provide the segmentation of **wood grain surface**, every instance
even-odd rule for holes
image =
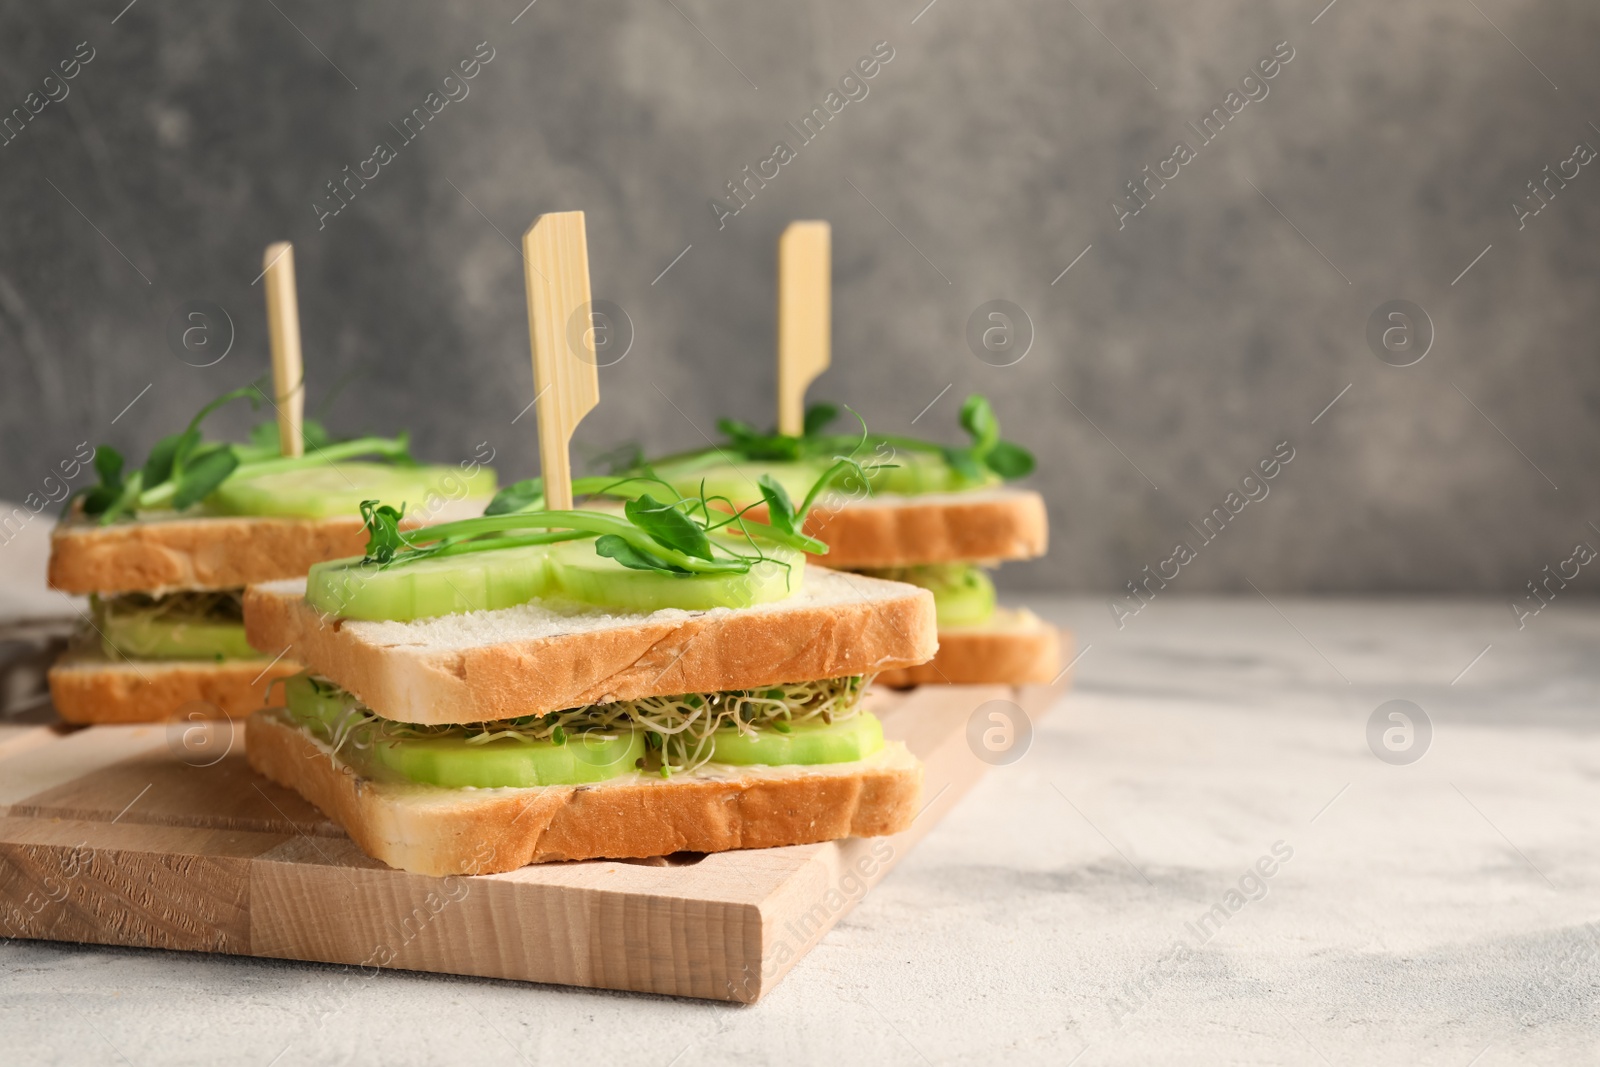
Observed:
[[[967,742],[969,719],[990,700],[1010,700],[1036,721],[1066,686],[1038,687],[926,687],[903,693],[874,690],[868,696],[890,736],[903,740],[927,765],[923,809],[910,829],[893,837],[633,862],[601,861],[539,865],[500,875],[437,878],[395,871],[361,853],[338,828],[298,796],[253,774],[242,757],[243,733],[220,732],[198,747],[180,732],[188,726],[0,727],[0,935],[318,961],[368,968],[399,968],[747,1002],[760,998],[930,830],[988,768]]]

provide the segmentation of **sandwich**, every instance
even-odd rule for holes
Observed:
[[[927,663],[880,673],[879,682],[900,687],[926,683],[1017,684],[1052,682],[1060,677],[1061,639],[1057,631],[1026,610],[999,606],[988,570],[1003,561],[1041,556],[1047,547],[1047,513],[1040,494],[1009,485],[1033,471],[1035,459],[1023,446],[1001,439],[998,422],[986,398],[969,396],[959,415],[971,441],[958,447],[897,435],[828,433],[840,411],[831,404],[804,405],[806,388],[831,363],[831,226],[822,220],[792,222],[779,238],[777,264],[777,427],[764,434],[745,421],[720,420],[724,443],[636,465],[638,473],[658,474],[682,494],[703,493],[706,498],[759,517],[764,502],[763,479],[771,478],[795,494],[841,454],[869,459],[835,475],[826,494],[801,513],[803,532],[829,543],[828,566],[926,588],[936,597],[939,654]]]
[[[932,594],[906,583],[846,576],[805,562],[828,548],[798,527],[819,493],[858,461],[838,457],[810,484],[799,508],[778,480],[760,480],[766,522],[648,475],[573,482],[568,451],[573,426],[599,401],[595,332],[570,328],[592,312],[584,215],[568,212],[542,215],[522,238],[542,474],[498,493],[481,517],[404,530],[406,510],[368,499],[359,508],[368,539],[362,556],[314,565],[305,578],[251,585],[244,597],[245,636],[261,652],[287,647],[307,669],[284,682],[282,706],[257,711],[249,720],[245,747],[253,769],[300,794],[341,825],[365,853],[395,868],[430,875],[495,873],[547,861],[636,858],[794,844],[902,831],[914,818],[923,775],[920,763],[860,703],[871,675],[924,663],[937,649]]]
[[[100,482],[74,500],[52,533],[48,575],[52,589],[90,597],[79,632],[48,674],[50,692],[61,717],[76,724],[150,722],[182,717],[243,717],[262,705],[270,682],[301,670],[281,647],[263,654],[245,641],[241,596],[247,584],[305,574],[314,563],[359,552],[366,539],[355,507],[374,494],[414,502],[415,513],[441,518],[477,512],[496,490],[495,473],[478,457],[457,465],[419,465],[412,461],[405,436],[334,440],[313,420],[303,424],[303,455],[283,455],[273,422],[261,423],[244,443],[205,440],[201,425],[212,412],[232,402],[264,398],[259,383],[231,391],[204,407],[183,430],[157,441],[142,466],[129,471],[120,452],[104,444],[92,459]]]
[[[1047,512],[1040,494],[1010,484],[1034,470],[1034,456],[1020,445],[1003,439],[990,402],[975,394],[962,405],[959,422],[970,438],[965,445],[949,445],[903,436],[827,432],[840,413],[834,405],[816,404],[807,409],[799,433],[761,432],[746,423],[724,418],[717,423],[726,440],[712,447],[666,457],[638,466],[684,493],[699,493],[762,518],[765,480],[770,479],[792,491],[818,477],[841,454],[867,457],[871,462],[836,471],[826,489],[803,514],[802,532],[828,543],[827,565],[862,576],[912,584],[932,592],[937,610],[939,653],[927,663],[881,672],[877,679],[886,685],[1047,683],[1058,677],[1062,661],[1059,632],[1028,610],[999,605],[988,570],[1004,561],[1041,557],[1047,546]]]
[[[532,863],[767,847],[900,832],[915,818],[923,773],[919,762],[860,703],[874,673],[907,669],[936,652],[935,598],[924,588],[879,578],[841,574],[805,561],[828,553],[825,543],[799,530],[799,517],[855,460],[838,460],[821,473],[797,507],[780,481],[761,478],[764,523],[650,476],[577,480],[571,488],[588,506],[550,509],[539,479],[503,489],[482,517],[404,530],[402,509],[368,500],[360,508],[368,545],[358,557],[313,565],[305,578],[252,585],[243,598],[247,638],[263,654],[288,646],[306,669],[282,683],[282,706],[260,710],[249,719],[246,750],[252,768],[305,797],[341,826],[365,853],[395,868],[430,875],[500,873]]]
[[[281,241],[266,248],[263,263],[274,394],[257,382],[226,393],[201,409],[185,428],[156,442],[142,466],[128,471],[118,450],[102,445],[92,457],[99,484],[71,501],[52,535],[47,577],[54,590],[89,596],[91,609],[67,651],[48,672],[48,683],[57,711],[70,723],[122,723],[245,716],[263,703],[270,684],[301,669],[281,648],[264,655],[245,641],[242,589],[250,583],[303,575],[314,563],[358,552],[365,539],[356,511],[360,501],[378,495],[413,502],[412,522],[474,513],[495,493],[496,481],[480,445],[472,459],[455,466],[424,466],[412,460],[405,435],[333,440],[317,421],[304,419],[304,383],[292,245]],[[245,443],[206,441],[201,426],[213,412],[239,400],[271,403],[277,420],[256,425]],[[210,336],[206,324],[182,332],[183,345],[202,351]]]

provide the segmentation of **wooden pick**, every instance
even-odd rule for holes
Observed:
[[[542,214],[522,237],[530,336],[535,383],[541,471],[547,509],[568,510],[573,504],[569,444],[573,430],[598,401],[598,379],[592,320],[592,307],[584,212]]]
[[[292,244],[284,241],[269,246],[263,255],[269,331],[279,435],[280,451],[283,456],[301,456],[303,452],[303,411],[305,399],[302,353]]]
[[[798,437],[803,430],[805,392],[812,381],[830,365],[831,301],[831,227],[827,221],[796,221],[787,226],[780,239],[778,261],[779,292],[778,309],[778,432]]]

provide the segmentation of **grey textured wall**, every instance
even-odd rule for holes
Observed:
[[[657,448],[694,446],[721,412],[766,419],[771,409],[775,238],[790,218],[828,218],[834,224],[835,366],[812,391],[856,404],[875,428],[900,432],[947,386],[915,431],[949,431],[964,390],[993,396],[1009,433],[1037,450],[1055,529],[1048,560],[1006,568],[1006,584],[1111,592],[1187,538],[1201,549],[1175,585],[1198,590],[1515,590],[1596,532],[1597,281],[1600,166],[1584,164],[1538,215],[1519,219],[1511,204],[1581,141],[1600,148],[1600,8],[1584,0],[1337,0],[1269,0],[746,4],[706,0],[445,4],[433,2],[181,4],[8,4],[0,14],[0,108],[59,93],[0,148],[0,496],[20,499],[85,438],[140,452],[207,398],[266,369],[260,254],[270,240],[295,240],[312,404],[346,378],[329,420],[342,429],[413,427],[424,455],[462,458],[487,439],[507,476],[534,472],[532,394],[517,238],[540,211],[586,210],[595,292],[626,309],[637,334],[626,359],[602,371],[602,405],[578,435],[590,452],[633,438]],[[238,333],[228,358],[206,369],[183,364],[165,341],[174,308],[199,297],[226,307]],[[963,339],[969,314],[991,298],[1023,307],[1037,336],[1019,364],[987,366]],[[1387,366],[1365,340],[1373,309],[1399,297],[1423,306],[1437,335],[1420,364]],[[1212,545],[1187,531],[1283,440],[1295,457]],[[788,130],[881,40],[894,55],[810,144]],[[1190,130],[1283,41],[1294,54],[1209,144]],[[796,156],[722,228],[709,202],[782,140]],[[391,126],[424,102],[483,41],[494,56],[409,144]],[[369,157],[382,139],[396,154],[338,215],[318,218],[328,182]],[[1118,228],[1125,182],[1169,158],[1181,139],[1195,156]],[[42,81],[83,42],[94,54],[69,82]]]

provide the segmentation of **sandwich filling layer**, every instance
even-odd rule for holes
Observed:
[[[390,568],[358,557],[313,565],[307,580],[306,599],[318,610],[347,619],[403,622],[514,607],[536,601],[644,614],[664,609],[699,610],[745,607],[787,599],[803,589],[804,556],[796,550],[767,545],[763,558],[741,573],[677,574],[639,570],[597,553],[593,541],[584,540],[438,555]]]
[[[210,513],[226,515],[325,518],[357,514],[362,501],[376,497],[408,502],[412,513],[438,518],[457,501],[475,501],[480,508],[494,493],[497,479],[493,469],[475,465],[469,470],[446,465],[406,465],[348,462],[308,469],[229,478],[204,501]]]
[[[784,461],[727,461],[720,452],[661,464],[654,471],[684,495],[699,495],[703,490],[706,497],[748,502],[759,500],[757,487],[760,476],[769,475],[785,487],[792,497],[803,497],[811,485],[827,471],[832,456]],[[828,490],[856,497],[871,494],[915,495],[963,491],[1000,485],[1003,479],[992,472],[963,473],[949,464],[942,456],[907,452],[893,455],[893,460],[862,473],[847,470],[831,479]]]
[[[162,661],[166,660],[207,661],[250,660],[262,657],[246,640],[242,609],[242,590],[176,592],[163,595],[139,593],[91,597],[92,627],[86,628],[83,637],[91,642],[97,638],[106,657],[114,661],[137,660]]]
[[[945,563],[887,568],[867,568],[859,571],[870,576],[911,584],[932,591],[935,601],[937,622],[940,628],[983,625],[994,616],[996,609],[996,592],[992,581],[980,565],[969,563]]]
[[[451,787],[499,788],[593,783],[629,774],[683,775],[703,772],[713,764],[782,766],[856,762],[883,748],[882,724],[859,706],[867,678],[859,675],[746,690],[644,697],[492,722],[444,726],[401,723],[377,716],[353,694],[308,671],[285,681],[287,715],[347,764],[365,775]]]

